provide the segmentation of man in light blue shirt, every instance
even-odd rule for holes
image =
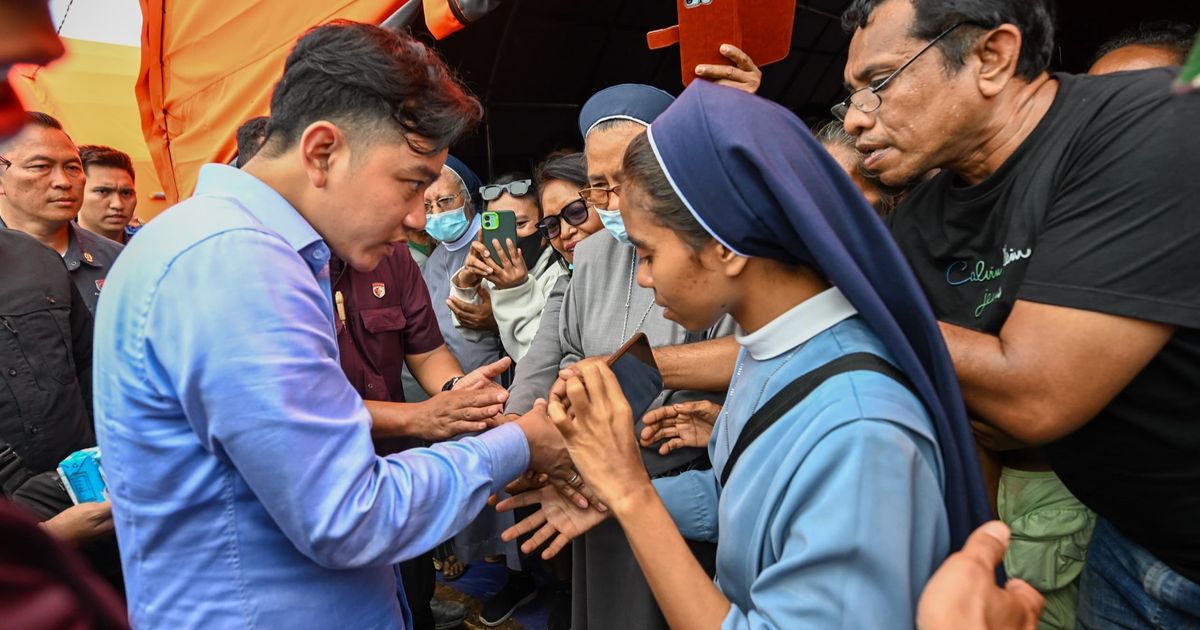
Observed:
[[[266,145],[241,171],[221,165],[203,166],[194,196],[163,214],[128,249],[109,276],[96,321],[95,419],[122,553],[131,621],[142,628],[242,627],[401,628],[407,624],[392,565],[430,549],[468,523],[491,495],[527,468],[545,469],[557,432],[536,413],[476,437],[381,458],[374,455],[370,430],[394,420],[385,402],[368,410],[339,367],[328,266],[331,250],[356,269],[369,272],[407,232],[423,228],[422,191],[439,175],[447,147],[479,120],[481,107],[425,46],[409,38],[364,24],[338,23],[316,28],[299,41],[274,92]],[[462,378],[457,387],[486,387],[490,374],[480,371]]]

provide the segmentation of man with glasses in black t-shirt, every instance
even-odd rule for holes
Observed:
[[[1191,144],[1200,134],[1200,98],[1170,95],[1171,71],[1160,69],[1095,78],[1047,73],[1053,42],[1053,12],[1044,0],[855,0],[843,20],[854,33],[844,74],[852,95],[833,109],[856,140],[866,166],[891,186],[909,182],[936,168],[943,171],[916,189],[891,219],[893,232],[915,269],[940,320],[970,410],[992,436],[1041,447],[1068,490],[1099,515],[1079,588],[1079,627],[1182,627],[1200,622],[1200,422],[1200,251],[1193,245],[1200,228],[1193,210],[1200,191]],[[1085,557],[1077,535],[1057,538],[1054,553],[1042,556],[1051,589],[1064,567]],[[1021,528],[1037,529],[1030,520],[1054,516],[1046,511],[1017,523],[1010,559],[1037,541],[1023,538]],[[1086,516],[1073,514],[1080,527],[1056,527],[1084,533]],[[1052,625],[1069,625],[1069,619],[1042,619]],[[1021,501],[1039,502],[1026,491]]]

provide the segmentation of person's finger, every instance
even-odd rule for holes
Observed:
[[[546,519],[544,514],[544,510],[539,510],[505,530],[501,535],[502,541],[509,542],[534,531],[546,523]],[[512,505],[500,508],[511,500],[507,499],[497,505],[497,509],[503,511],[511,511]]]
[[[719,50],[720,54],[733,62],[735,66],[744,71],[753,73],[758,69],[750,57],[743,51],[734,45],[728,44],[723,44]]]
[[[703,64],[696,67],[696,74],[700,77],[714,82],[721,83],[728,82],[738,84],[751,84],[755,78],[752,74],[744,70],[732,66]]]
[[[504,357],[494,362],[476,369],[476,371],[482,375],[488,380],[494,379],[508,370],[512,363],[511,357]]]
[[[1043,595],[1033,587],[1023,580],[1014,578],[1009,580],[1005,585],[1005,589],[1014,595],[1021,605],[1024,610],[1028,612],[1029,618],[1036,622],[1041,616],[1045,603],[1045,599]]]
[[[446,427],[450,435],[444,436],[448,438],[468,433],[484,431],[489,427],[487,422],[453,421]]]
[[[587,498],[580,494],[576,488],[568,483],[564,480],[556,477],[552,477],[550,483],[558,492],[561,496],[575,505],[585,509],[589,506]]]
[[[566,382],[566,400],[569,400],[573,413],[577,417],[589,417],[591,409],[591,403],[585,382],[579,378],[573,377]]]
[[[523,493],[513,495],[504,499],[496,506],[499,511],[509,511],[518,508],[541,504],[541,493],[536,490],[531,490]]]
[[[569,437],[573,428],[571,420],[561,402],[557,397],[552,396],[551,400],[548,404],[547,412],[552,422],[564,437]]]
[[[685,447],[686,445],[682,439],[677,437],[669,440],[660,446],[659,453],[664,456],[675,450]]]
[[[643,416],[642,423],[648,428],[653,425],[656,425],[663,422],[669,418],[676,418],[679,414],[679,408],[683,405],[666,405],[649,411]]]
[[[456,298],[449,298],[446,303],[452,312],[453,313],[461,318],[465,313],[462,307],[457,303]]]
[[[544,560],[550,560],[561,552],[570,543],[572,538],[560,533],[547,547],[543,552],[541,556]]]
[[[989,571],[993,569],[1002,561],[1010,540],[1011,534],[1009,528],[1001,521],[990,521],[980,526],[970,535],[959,553],[966,559],[983,564]]]
[[[511,239],[506,239],[502,244],[497,238],[493,242],[497,252],[501,264],[506,268],[511,268],[513,265],[513,257],[510,252],[514,246]]]
[[[537,549],[550,540],[554,535],[559,533],[557,529],[550,523],[548,522],[531,535],[532,536],[520,546],[522,553],[527,554],[533,553]]]
[[[601,389],[600,394],[607,402],[609,411],[615,414],[628,414],[632,417],[632,411],[626,397],[623,392],[615,374],[606,363],[597,363],[595,369],[601,381]]]

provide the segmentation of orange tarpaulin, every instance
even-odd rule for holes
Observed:
[[[406,0],[225,0],[215,3],[175,0],[141,0],[143,20],[141,69],[136,88],[144,136],[170,204],[191,195],[200,165],[215,161],[229,161],[236,152],[235,131],[245,119],[269,113],[270,92],[281,75],[284,62],[298,37],[310,28],[339,18],[378,24],[405,4]]]
[[[143,136],[133,88],[137,78],[140,59],[139,50],[135,47],[64,38],[65,57],[45,67],[19,65],[11,71],[12,83],[26,109],[46,112],[60,120],[71,137],[77,144],[99,144],[113,147],[130,154],[136,171],[136,184],[139,200],[137,215],[146,221],[165,209],[166,202],[150,200],[150,196],[162,190]]]

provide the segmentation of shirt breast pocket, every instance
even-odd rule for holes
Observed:
[[[399,370],[402,366],[405,352],[404,341],[404,332],[407,326],[407,318],[401,306],[365,309],[359,313],[365,333],[361,342],[370,362],[374,364],[380,373],[386,378],[391,370]]]
[[[11,337],[11,342],[16,344],[19,354],[32,373],[39,386],[49,389],[52,381],[60,385],[68,384],[76,378],[74,361],[71,349],[71,331],[68,308],[51,308],[17,316],[8,316],[4,318],[2,334]]]

